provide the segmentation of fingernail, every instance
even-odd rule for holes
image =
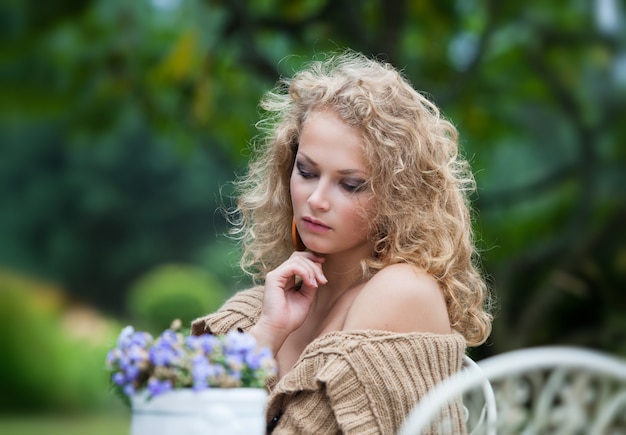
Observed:
[[[312,279],[313,286],[317,288],[318,286],[318,284],[315,278]]]

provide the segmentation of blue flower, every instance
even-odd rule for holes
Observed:
[[[122,348],[126,347],[131,340],[134,333],[135,332],[133,327],[131,326],[126,326],[120,333],[119,337],[118,338],[118,347]]]
[[[209,384],[208,382],[208,378],[213,375],[210,364],[204,357],[194,358],[192,367],[193,389],[197,391],[208,388]]]
[[[124,370],[126,377],[126,379],[130,382],[134,381],[139,375],[140,371],[139,367],[133,364],[128,364],[130,365],[125,366],[123,370]]]
[[[107,353],[106,360],[106,362],[108,366],[112,366],[119,358],[121,354],[120,350],[116,348],[111,350]]]
[[[167,366],[175,364],[184,357],[184,351],[181,347],[183,337],[170,330],[165,330],[149,350],[149,358],[152,363],[157,366]]]
[[[135,332],[130,339],[131,344],[138,346],[142,348],[146,348],[153,339],[151,335],[149,333],[145,332]]]
[[[200,337],[191,335],[192,336],[187,336],[185,339],[185,343],[188,348],[192,350],[199,350],[200,346],[199,339],[200,341]]]
[[[155,346],[150,349],[149,354],[149,358],[152,363],[156,366],[165,366],[173,364],[177,361],[177,354],[174,349],[164,346]]]
[[[117,372],[112,375],[112,381],[117,385],[124,385],[126,382],[126,377],[124,373],[122,372]]]
[[[256,342],[253,336],[249,334],[245,333],[241,333],[236,331],[231,331],[224,337],[224,345],[226,353],[244,353],[250,351],[256,347]]]
[[[246,354],[245,359],[245,363],[253,370],[257,370],[263,367],[265,363],[271,360],[272,356],[271,351],[266,346],[255,351],[250,352]]]
[[[254,337],[249,334],[233,331],[224,336],[216,336],[209,334],[186,337],[172,329],[165,330],[155,341],[148,332],[135,331],[130,325],[121,330],[116,347],[106,354],[107,367],[111,374],[111,380],[116,389],[129,396],[134,395],[137,391],[146,390],[152,396],[160,395],[175,388],[191,388],[197,391],[212,387],[262,387],[266,378],[276,372],[275,362],[268,348],[258,348]]]
[[[178,336],[174,331],[170,330],[165,330],[161,335],[158,340],[163,343],[166,344],[173,346],[174,345],[178,342]]]
[[[203,334],[199,336],[190,336],[186,337],[186,343],[187,347],[191,349],[196,351],[200,351],[207,355],[213,352],[214,349],[219,346],[220,340],[216,337],[212,335],[208,334]]]
[[[150,378],[147,385],[148,390],[150,395],[154,397],[172,390],[172,383],[168,380],[161,380],[154,378]]]
[[[193,380],[193,390],[200,390],[208,388],[210,379],[221,375],[224,373],[224,368],[217,364],[212,364],[204,355],[198,355],[192,358],[192,367],[191,371]]]
[[[145,349],[135,344],[130,347],[130,348],[127,353],[128,358],[133,362],[138,362],[144,360],[146,356]]]
[[[124,393],[128,396],[131,396],[135,394],[135,388],[133,384],[128,384],[123,387],[123,389]]]

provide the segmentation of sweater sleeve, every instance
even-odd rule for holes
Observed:
[[[226,301],[222,307],[215,313],[193,320],[191,324],[191,334],[198,335],[205,333],[220,335],[235,329],[247,331],[257,322],[262,307],[263,297],[263,287],[253,287],[255,288],[239,292]]]
[[[460,369],[465,348],[464,339],[458,335],[442,336],[431,334],[388,334],[381,331],[369,331],[361,333],[338,333],[327,336],[303,353],[303,357],[294,367],[275,387],[268,408],[268,417],[280,415],[274,434],[305,433],[325,434],[330,433],[361,434],[396,434],[413,407],[433,386]],[[461,407],[454,403],[445,412],[446,418],[452,421],[455,429],[452,433],[465,433]]]

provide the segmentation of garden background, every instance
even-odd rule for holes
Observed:
[[[626,357],[626,145],[626,4],[619,0],[506,1],[314,0],[124,0],[26,1],[10,0],[1,4],[0,185],[0,432],[6,434],[37,433],[126,433],[129,414],[110,393],[103,358],[126,323],[159,333],[174,316],[187,321],[216,308],[228,295],[250,283],[237,269],[238,253],[220,209],[232,205],[229,182],[244,170],[259,114],[258,100],[279,78],[325,52],[348,47],[390,61],[438,105],[459,129],[463,153],[470,158],[480,188],[473,199],[477,240],[497,304],[493,335],[471,355],[477,359],[518,348],[550,344],[583,345]]]

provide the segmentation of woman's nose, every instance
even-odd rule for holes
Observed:
[[[321,182],[316,184],[316,187],[310,195],[308,199],[308,203],[311,208],[325,211],[329,209],[330,204],[328,198],[328,191],[327,193],[328,186],[324,185],[326,184]]]

